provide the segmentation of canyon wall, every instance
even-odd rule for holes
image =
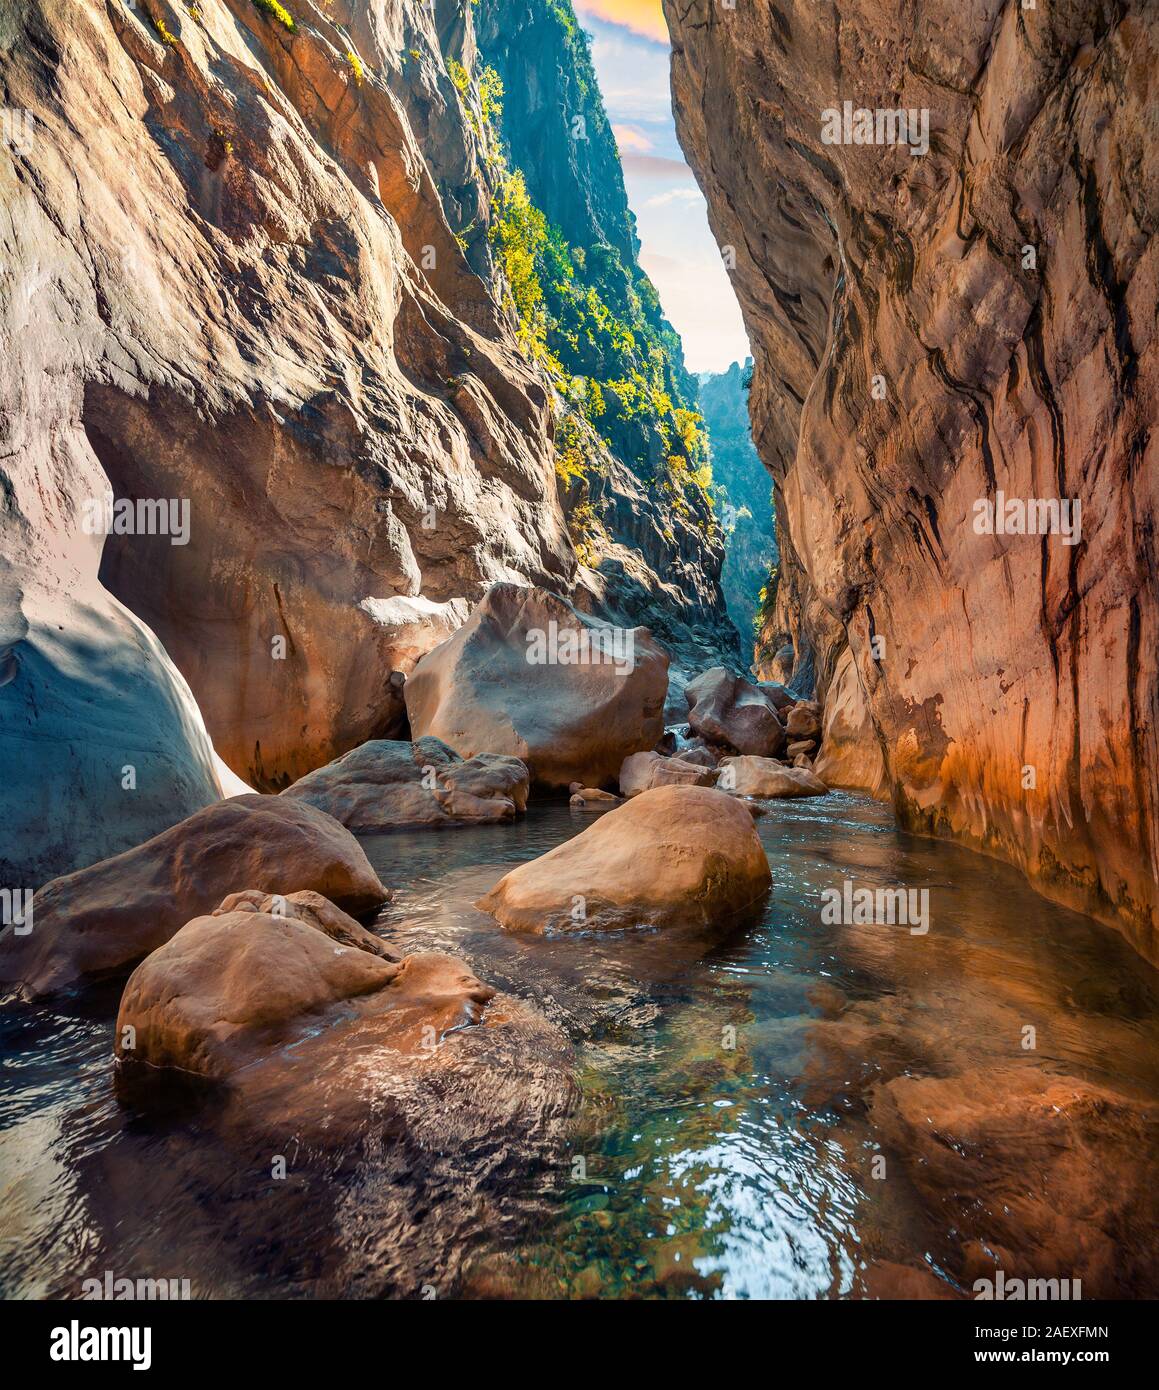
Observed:
[[[1020,865],[1043,893],[1116,925],[1148,959],[1159,960],[1159,719],[1156,388],[1157,217],[1159,213],[1159,11],[1143,0],[960,4],[947,0],[779,0],[775,3],[664,0],[673,40],[672,87],[679,135],[705,192],[716,239],[736,252],[733,278],[754,349],[753,437],[774,478],[782,566],[770,627],[793,638],[798,668],[810,664],[821,693],[840,682],[842,728],[871,730],[900,820],[917,831],[954,838]],[[985,525],[996,509],[1013,524],[1033,498],[1055,505],[1053,534]],[[1081,532],[1063,535],[1062,501],[1079,508]],[[851,760],[849,780],[860,785],[876,772]],[[909,132],[889,113],[913,110]],[[843,780],[838,751],[828,775]]]
[[[552,245],[537,260],[547,315],[544,349],[558,364],[556,387],[573,408],[562,433],[575,435],[583,462],[568,478],[568,511],[587,525],[574,528],[583,561],[576,598],[577,604],[621,624],[648,626],[673,656],[670,718],[684,718],[683,680],[722,659],[734,665],[741,655],[721,586],[724,540],[709,492],[692,477],[709,458],[698,418],[697,382],[685,368],[680,339],[665,318],[654,287],[638,262],[640,248],[618,151],[581,24],[568,0],[478,0],[474,7],[479,62],[502,85],[493,122],[508,170],[523,178],[531,204],[544,217]]]
[[[188,502],[188,535],[109,534],[100,561],[100,583],[150,626],[190,685],[221,755],[247,782],[276,788],[365,738],[386,732],[399,707],[388,678],[453,628],[489,581],[514,580],[568,588],[576,570],[553,465],[548,393],[449,227],[432,174],[387,76],[405,63],[408,91],[445,115],[443,165],[470,168],[472,136],[449,78],[429,7],[395,1],[290,5],[289,24],[246,0],[185,3],[39,0],[6,20],[6,103],[31,113],[32,138],[6,161],[5,297],[31,303],[5,348],[19,369],[4,416],[24,431],[6,458],[5,532],[41,527],[45,489],[56,489],[48,532],[80,534],[80,492]],[[45,457],[73,459],[47,475]]]
[[[726,534],[722,586],[728,611],[741,638],[743,652],[751,663],[760,594],[768,585],[772,568],[778,563],[771,479],[753,444],[748,409],[748,387],[752,364],[750,359],[743,365],[735,362],[722,373],[702,373],[699,378],[699,402],[710,437],[714,486],[723,489],[722,524]]]

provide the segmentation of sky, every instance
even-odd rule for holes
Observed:
[[[669,81],[669,40],[659,0],[572,0],[592,43],[592,54],[608,114],[618,143],[630,205],[636,216],[642,248],[639,260],[657,288],[666,316],[683,338],[686,363],[690,371],[723,371],[734,361],[744,362],[750,351],[736,300],[708,225],[706,203],[677,143],[671,108]]]

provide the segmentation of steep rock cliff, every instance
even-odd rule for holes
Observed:
[[[769,584],[770,570],[778,561],[774,530],[771,478],[753,444],[747,398],[752,359],[743,364],[733,363],[725,373],[702,373],[699,379],[699,402],[709,437],[714,485],[724,493],[720,509],[726,549],[721,581],[728,612],[741,637],[743,655],[751,659],[760,592]]]
[[[569,0],[479,0],[474,9],[481,69],[496,91],[495,135],[508,173],[521,179],[532,209],[545,220],[545,243],[535,262],[544,297],[543,353],[563,400],[557,445],[572,524],[583,562],[576,602],[619,623],[648,625],[674,655],[672,717],[684,715],[682,679],[722,659],[738,660],[737,638],[721,590],[723,538],[707,484],[708,454],[697,406],[697,383],[685,369],[679,337],[665,319],[655,289],[639,264],[635,220],[628,204],[620,160],[584,35]],[[507,200],[500,189],[500,220]]]
[[[290,2],[280,13],[247,1],[35,0],[0,16],[5,108],[0,303],[6,364],[3,389],[4,683],[0,688],[4,761],[29,770],[6,781],[0,820],[30,823],[8,866],[25,883],[136,843],[218,795],[209,746],[181,670],[225,762],[255,786],[280,786],[396,721],[401,705],[389,678],[453,629],[488,582],[507,579],[569,589],[576,569],[553,463],[549,398],[539,373],[521,357],[512,326],[458,244],[407,111],[422,109],[444,184],[470,196],[478,140],[464,120],[429,7],[405,0]],[[86,506],[173,499],[185,534],[158,534],[158,511],[105,534]],[[46,836],[36,812],[49,806],[64,829]],[[136,765],[136,795],[117,791],[128,764]],[[151,627],[162,647],[115,600]]]
[[[756,357],[751,405],[756,443],[775,476],[782,574],[771,623],[790,633],[824,693],[847,647],[899,816],[912,828],[957,839],[1020,864],[1044,893],[1116,924],[1145,956],[1158,959],[1159,721],[1156,404],[1156,220],[1159,215],[1159,12],[1144,0],[1044,4],[788,0],[726,9],[708,0],[664,0],[674,44],[672,80],[678,132],[708,199],[714,234],[736,250],[735,283]],[[974,526],[1004,499],[1079,502],[1082,540],[1069,546],[1061,534],[984,534]],[[894,144],[878,113],[914,111],[914,141]],[[858,725],[846,680],[842,720]],[[928,113],[928,152],[920,148],[922,112]]]

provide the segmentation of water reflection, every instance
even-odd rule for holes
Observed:
[[[270,1190],[261,1143],[247,1151],[219,1114],[133,1115],[115,1102],[109,1083],[112,1002],[91,995],[80,1005],[3,1012],[2,1283],[5,1294],[74,1293],[93,1270],[190,1276],[198,1295],[406,1294],[397,1247],[402,1212],[414,1270],[440,1263],[444,1296],[784,1298],[958,1295],[986,1272],[1084,1278],[1084,1297],[1159,1294],[1156,1200],[1149,1179],[1159,1139],[1159,1022],[1156,977],[1113,932],[1045,902],[1002,864],[897,832],[886,807],[837,793],[823,800],[776,804],[758,824],[774,882],[764,919],[722,946],[650,936],[551,940],[506,933],[472,905],[506,870],[592,823],[562,806],[538,807],[519,825],[366,838],[367,853],[396,895],[376,928],[407,950],[457,951],[491,984],[538,1007],[576,1043],[583,1098],[565,1153],[519,1184],[481,1182],[465,1202],[462,1175],[418,1154],[401,1170],[389,1123],[369,1120],[359,1144],[302,1173],[291,1195]],[[849,876],[860,886],[928,889],[931,929],[823,923],[820,895]]]

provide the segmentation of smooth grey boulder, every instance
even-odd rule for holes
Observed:
[[[280,794],[284,797],[305,801],[332,816],[351,831],[369,833],[410,826],[447,826],[508,821],[526,809],[529,778],[527,766],[517,758],[485,752],[465,760],[438,738],[425,737],[415,741],[371,740],[298,780]]]

